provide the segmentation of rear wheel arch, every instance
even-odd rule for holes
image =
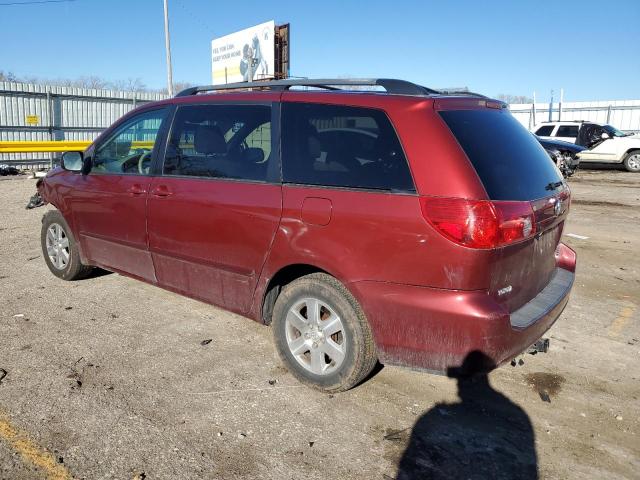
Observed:
[[[297,278],[285,286],[277,297],[273,311],[272,329],[277,352],[288,370],[302,383],[328,393],[347,390],[357,385],[371,373],[378,361],[377,349],[371,328],[359,303],[343,283],[334,276],[323,272],[316,272]]]
[[[285,286],[301,277],[315,273],[324,273],[333,276],[330,272],[311,264],[298,263],[287,265],[279,269],[271,278],[268,283],[262,298],[261,309],[261,320],[266,325],[270,325],[274,305],[280,293]]]

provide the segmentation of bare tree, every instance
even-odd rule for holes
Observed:
[[[111,81],[94,75],[75,78],[66,78],[50,79],[32,76],[18,76],[12,72],[7,72],[0,70],[0,81],[7,81],[36,84],[41,84],[70,87],[94,89],[105,89],[135,92],[154,92],[167,94],[167,88],[157,89],[149,88],[140,77],[130,77],[126,79],[115,80]],[[181,81],[174,84],[174,91],[178,92],[184,89],[194,86],[193,82]]]
[[[496,99],[503,101],[508,104],[531,103],[534,101],[531,97],[520,95],[502,94],[498,94]]]
[[[174,82],[173,85],[173,89],[175,93],[178,93],[183,90],[194,86],[194,84],[190,82],[182,81],[178,81],[180,82]],[[167,95],[168,91],[166,87],[159,90],[158,89],[158,93],[161,93]]]
[[[16,75],[12,72],[8,71],[7,72],[0,70],[0,81],[17,82],[21,80],[18,80]]]
[[[125,80],[117,80],[109,83],[109,88],[116,90],[121,90],[135,92],[146,92],[150,90],[146,85],[139,77],[134,78],[130,77]]]

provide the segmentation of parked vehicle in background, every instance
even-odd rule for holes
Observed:
[[[628,171],[635,172],[640,172],[640,134],[627,134],[610,125],[584,121],[561,121],[559,122],[545,122],[534,129],[534,134],[543,139],[550,139],[561,140],[574,143],[587,149],[577,154],[582,163],[594,163],[623,164]]]
[[[473,94],[446,94],[401,80],[332,80],[285,80],[190,88],[174,98],[140,107],[116,122],[83,153],[65,152],[61,167],[52,170],[38,187],[42,198],[57,208],[44,216],[41,237],[44,259],[53,274],[67,281],[84,277],[94,265],[157,285],[272,325],[276,347],[284,363],[300,381],[326,391],[347,390],[366,378],[378,361],[443,372],[483,353],[488,362],[474,368],[486,370],[514,358],[539,340],[565,308],[574,279],[576,254],[560,240],[571,202],[569,189],[537,140],[510,114],[504,103]],[[383,86],[388,92],[344,92],[338,86]]]
[[[572,176],[578,168],[580,160],[577,154],[585,150],[585,148],[576,144],[558,140],[545,139],[536,136],[537,139],[543,147],[549,156],[554,162],[565,178]]]

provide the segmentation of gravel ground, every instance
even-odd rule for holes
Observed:
[[[0,188],[0,478],[158,479],[163,478],[396,479],[399,465],[409,466],[403,478],[493,478],[606,479],[640,478],[640,260],[640,175],[623,172],[581,171],[569,181],[575,194],[564,240],[578,252],[579,268],[571,302],[550,333],[551,352],[525,358],[522,366],[502,368],[468,386],[447,378],[388,366],[355,390],[331,396],[299,386],[278,361],[268,328],[241,317],[113,273],[69,283],[56,279],[46,268],[39,246],[40,219],[45,209],[24,210],[36,182],[25,178],[1,179]]]

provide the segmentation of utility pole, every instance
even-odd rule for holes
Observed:
[[[164,0],[164,16],[165,38],[166,55],[167,71],[167,81],[168,83],[167,88],[169,96],[172,97],[173,95],[172,68],[171,56],[170,43],[169,30],[168,7],[168,0]]]
[[[560,97],[558,111],[558,121],[561,121],[562,113],[562,106],[564,94],[563,88],[561,88],[560,91]]]

